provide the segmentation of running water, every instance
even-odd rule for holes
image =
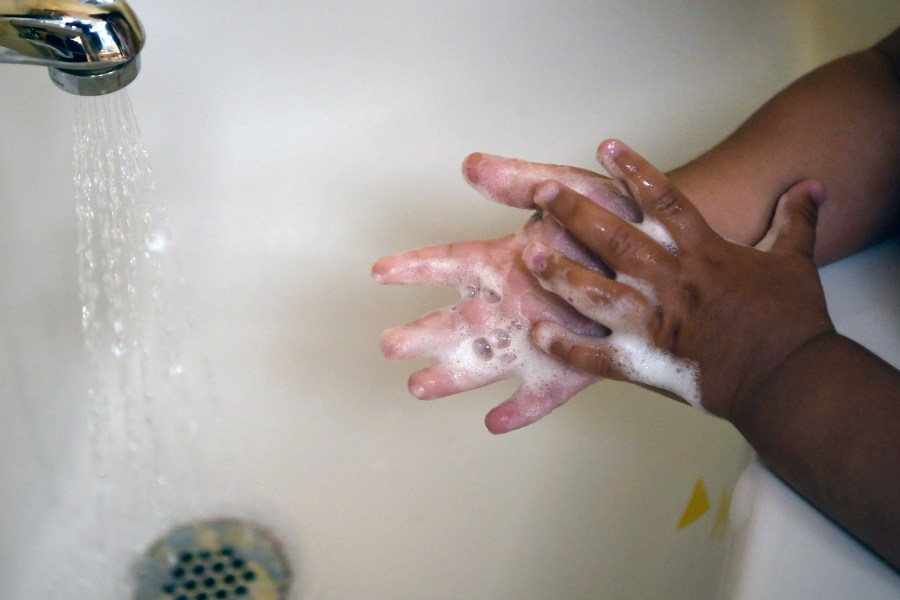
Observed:
[[[75,98],[74,159],[78,248],[78,276],[83,332],[90,370],[88,399],[88,453],[82,489],[72,485],[67,530],[59,533],[55,543],[79,549],[75,561],[69,553],[58,575],[47,579],[45,597],[112,599],[130,598],[131,576],[129,569],[150,543],[174,523],[206,514],[230,491],[219,476],[213,487],[201,471],[224,460],[222,447],[211,443],[221,422],[211,395],[202,355],[189,351],[190,324],[179,300],[184,287],[164,207],[155,201],[153,174],[128,96],[124,90],[104,97]]]

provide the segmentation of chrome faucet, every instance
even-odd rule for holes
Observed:
[[[125,0],[0,0],[0,63],[40,65],[49,68],[50,78],[60,88],[76,95],[89,96],[106,94],[125,87],[135,79],[140,69],[139,54],[146,39],[141,23]]]

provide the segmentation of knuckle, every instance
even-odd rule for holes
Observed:
[[[677,189],[670,184],[666,184],[659,192],[652,202],[651,207],[655,213],[664,216],[672,216],[678,214],[682,211],[681,202],[681,196]]]
[[[610,370],[610,362],[608,357],[595,351],[587,351],[587,349],[583,349],[579,360],[576,364],[581,366],[581,368],[599,376],[607,376]]]
[[[606,304],[614,301],[608,290],[595,286],[585,287],[584,293],[588,302],[592,304]]]
[[[635,247],[633,236],[628,225],[623,223],[614,227],[609,233],[608,244],[608,248],[610,253],[615,256],[627,256],[634,253]]]
[[[648,328],[650,333],[653,338],[658,338],[665,325],[665,319],[663,310],[660,306],[656,306],[651,312],[648,322]]]
[[[661,342],[660,346],[665,348],[672,352],[677,354],[680,347],[682,327],[682,323],[681,319],[673,319],[669,324],[665,332],[665,338]]]
[[[576,277],[571,268],[567,265],[563,263],[555,256],[549,256],[547,260],[545,268],[539,274],[540,279],[545,283],[545,289],[548,288],[552,291],[559,293],[570,289],[577,284]]]
[[[603,377],[610,377],[613,370],[613,366],[609,356],[599,348],[580,345],[576,345],[571,348],[567,360],[572,365],[584,371]]]
[[[668,313],[660,307],[656,307],[651,316],[649,322],[648,327],[650,338],[657,347],[668,348],[668,341],[672,339],[672,322],[668,317]]]
[[[681,314],[671,310],[666,311],[661,308],[657,308],[654,312],[650,320],[649,330],[650,338],[654,341],[654,345],[659,348],[676,353],[680,346],[682,335],[682,327],[684,320]]]
[[[701,291],[699,287],[693,283],[689,282],[685,282],[680,289],[681,301],[683,307],[686,312],[690,313],[696,310],[701,305]]]
[[[578,221],[582,219],[582,205],[576,200],[570,197],[570,195],[564,192],[560,192],[548,207],[551,213],[560,221],[565,224]]]

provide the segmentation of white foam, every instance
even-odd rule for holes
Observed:
[[[646,337],[630,333],[614,332],[605,340],[616,352],[617,363],[629,380],[669,391],[684,399],[692,406],[701,408],[700,375],[699,370],[694,363],[677,357],[652,345]]]
[[[439,358],[439,362],[447,367],[454,380],[467,379],[474,376],[480,379],[495,380],[508,371],[518,372],[528,352],[527,347],[530,342],[526,332],[514,328],[512,319],[491,318],[484,326],[491,331],[502,330],[508,333],[509,341],[503,349],[492,343],[488,337],[480,332],[468,332],[461,342],[444,353]],[[486,358],[487,354],[486,349],[490,349],[490,358]]]
[[[658,306],[659,302],[655,287],[647,281],[622,273],[616,273],[616,281],[627,285],[635,289],[643,295],[653,305]]]
[[[669,232],[661,223],[654,219],[650,218],[645,215],[642,221],[633,225],[666,248],[670,253],[678,255],[678,248]]]
[[[461,341],[437,355],[438,363],[446,368],[454,381],[478,380],[495,381],[511,375],[519,376],[525,388],[534,390],[547,389],[554,384],[568,384],[577,379],[582,382],[589,377],[537,347],[531,339],[530,333],[533,323],[521,313],[521,306],[509,299],[503,305],[504,295],[510,293],[506,280],[511,264],[508,258],[501,258],[499,254],[490,266],[480,261],[468,266],[469,280],[478,281],[479,287],[465,286],[460,291],[462,297],[457,309],[467,302],[479,302],[491,305],[489,316],[474,329],[467,324],[460,327]]]
[[[472,284],[460,288],[461,299],[457,307],[459,311],[467,301],[495,305],[487,309],[488,317],[471,328],[468,323],[459,328],[460,341],[437,356],[439,363],[445,367],[455,381],[495,381],[514,374],[521,378],[524,387],[534,390],[547,390],[554,386],[566,387],[577,379],[583,382],[588,376],[540,349],[531,339],[532,322],[522,314],[522,307],[503,295],[510,293],[508,278],[513,265],[509,258],[510,246],[504,246],[483,260],[466,265],[465,279]],[[645,323],[638,317],[641,309],[631,298],[623,298],[593,311],[585,310],[585,316],[610,327],[614,333],[602,341],[614,350],[616,360],[628,380],[673,392],[693,406],[700,407],[700,374],[696,365],[654,346],[644,333]],[[616,280],[632,287],[644,296],[651,305],[658,305],[658,296],[654,287],[648,282],[629,275],[618,274]],[[670,248],[675,246],[665,228],[657,222],[647,219],[641,227],[657,241]],[[527,243],[529,238],[519,235],[510,242],[515,247]],[[542,315],[541,320],[550,320],[551,315]]]

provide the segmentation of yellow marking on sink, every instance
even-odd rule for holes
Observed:
[[[698,478],[684,511],[678,524],[678,529],[681,529],[695,522],[707,512],[710,508],[710,504],[709,497],[702,478]]]

